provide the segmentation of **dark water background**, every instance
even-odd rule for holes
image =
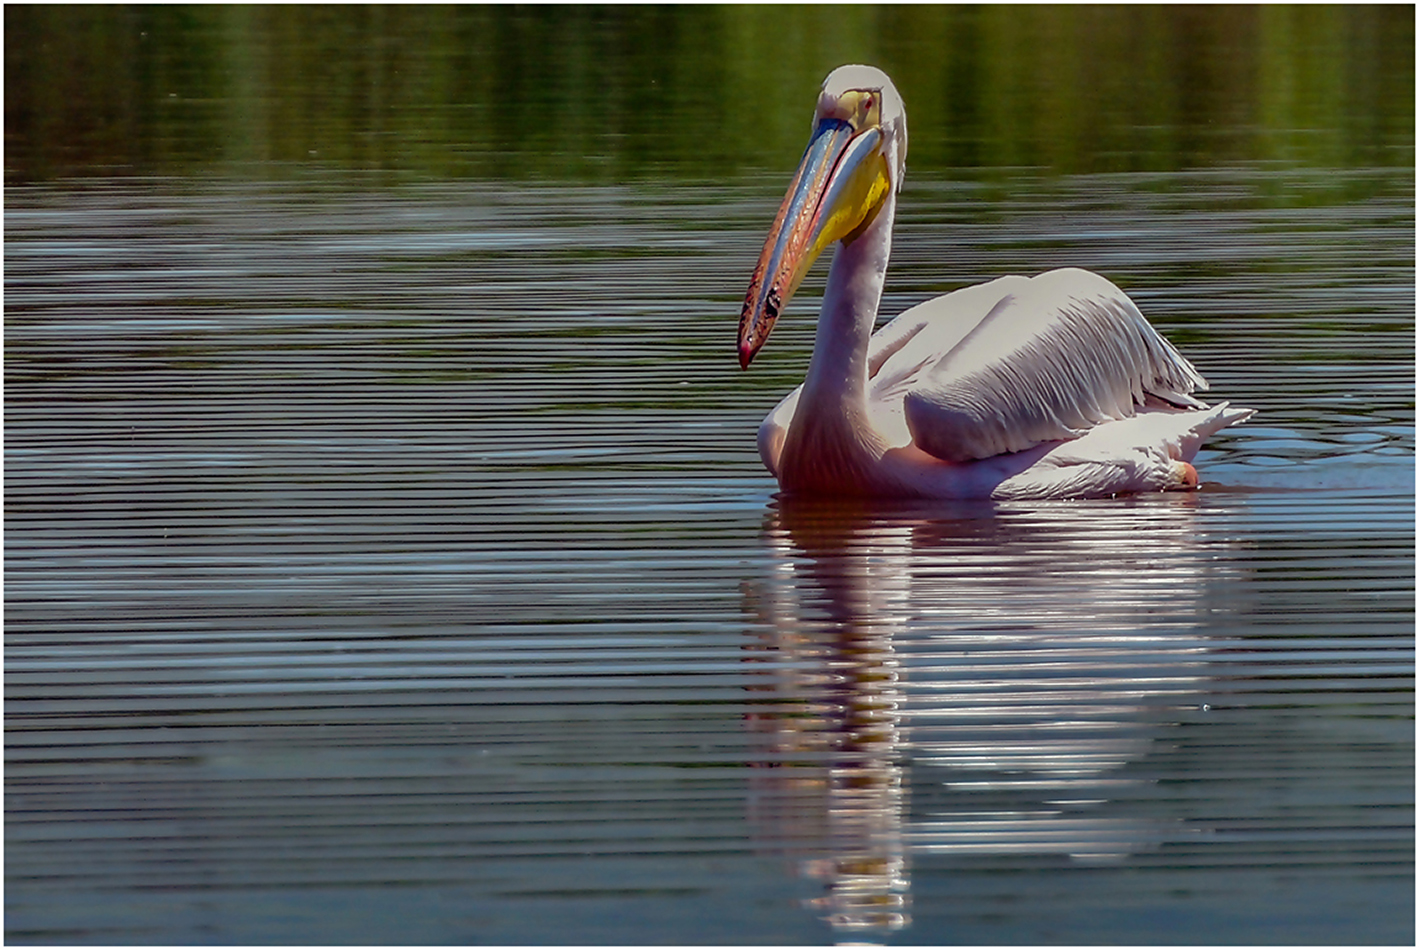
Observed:
[[[743,9],[603,9],[7,8],[5,273],[6,937],[10,943],[1250,943],[1413,943],[1414,230],[1412,9]],[[904,506],[783,503],[756,458],[754,427],[806,366],[821,267],[748,374],[734,360],[738,300],[804,134],[816,82],[837,61],[873,58],[895,76],[910,108],[913,152],[883,314],[998,274],[1087,265],[1119,282],[1229,400],[1261,410],[1202,453],[1203,492],[1089,502]],[[1048,86],[1061,109],[1031,107]]]
[[[7,181],[103,172],[255,175],[262,178],[314,164],[360,170],[381,180],[435,177],[578,179],[613,183],[640,176],[698,176],[718,182],[743,171],[784,171],[804,147],[814,97],[824,75],[842,62],[872,62],[890,73],[909,107],[912,172],[950,168],[1006,178],[1020,167],[1046,167],[1058,172],[1161,171],[1252,161],[1298,162],[1315,167],[1414,166],[1414,10],[1405,5],[939,6],[337,6],[38,6],[5,7],[5,165]]]

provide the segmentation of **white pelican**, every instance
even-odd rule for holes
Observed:
[[[810,141],[764,246],[747,292],[737,338],[741,365],[746,369],[820,251],[836,242],[806,380],[767,415],[757,439],[763,462],[788,493],[934,498],[1066,498],[1197,487],[1199,477],[1190,462],[1206,437],[1251,415],[1253,410],[1208,406],[1189,395],[1207,384],[1190,363],[1155,331],[1125,294],[1102,276],[1078,269],[1054,270],[1032,278],[1009,276],[948,294],[909,309],[873,333],[890,251],[896,201],[905,170],[907,135],[903,103],[891,80],[877,68],[851,64],[832,71],[819,93]]]

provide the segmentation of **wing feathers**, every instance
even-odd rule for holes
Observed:
[[[900,383],[911,386],[904,399],[905,421],[918,448],[947,461],[964,461],[1019,451],[1044,442],[1075,438],[1101,422],[1129,417],[1151,394],[1174,406],[1204,406],[1188,394],[1207,385],[1191,364],[1152,328],[1126,295],[1106,279],[1086,271],[1071,269],[1050,272],[1032,279],[995,282],[1002,295],[974,325],[946,313],[932,314],[953,326],[948,335],[959,337],[933,364],[903,362],[916,339],[941,335],[907,325],[886,356],[903,367]]]

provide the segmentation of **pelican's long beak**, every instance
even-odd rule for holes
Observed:
[[[875,123],[859,130],[853,122],[829,116],[819,122],[769,234],[747,291],[739,327],[738,343],[740,366],[746,368],[768,337],[777,318],[822,250],[836,240],[852,241],[874,218],[890,188],[886,159],[882,152],[882,133]]]

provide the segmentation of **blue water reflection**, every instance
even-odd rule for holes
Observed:
[[[1184,762],[1175,753],[1183,734],[1206,729],[1237,704],[1228,684],[1238,673],[1230,655],[1254,650],[1232,635],[1236,589],[1260,582],[1233,540],[1215,530],[1219,503],[1201,496],[1173,496],[1123,502],[875,508],[780,501],[766,523],[765,542],[774,557],[773,569],[747,590],[746,605],[761,639],[749,662],[762,665],[766,710],[750,719],[766,755],[752,785],[755,828],[791,858],[799,874],[821,882],[823,894],[807,902],[845,940],[882,939],[911,925],[913,867],[1057,868],[1060,857],[1080,868],[1166,867],[1244,842],[1260,827],[1276,862],[1304,859],[1306,835],[1260,800],[1252,828],[1197,817],[1186,801],[1160,791],[1245,758],[1266,761],[1276,750],[1227,744]],[[1029,927],[1007,926],[983,932],[1029,940]],[[949,924],[914,938],[962,939]]]

